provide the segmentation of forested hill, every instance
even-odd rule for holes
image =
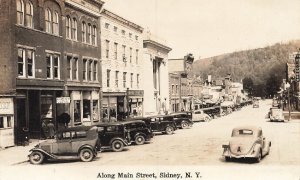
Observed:
[[[289,54],[297,51],[300,47],[300,40],[296,40],[283,44],[277,43],[277,44],[263,48],[242,51],[226,54],[204,59],[201,59],[194,62],[193,67],[193,72],[196,74],[201,75],[202,78],[206,78],[208,75],[212,75],[213,78],[222,77],[229,73],[232,75],[233,81],[240,81],[245,78],[252,78],[254,85],[261,85],[266,84],[267,79],[273,74],[279,79],[284,78],[285,67],[285,63],[289,61]]]

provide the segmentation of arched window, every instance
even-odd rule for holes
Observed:
[[[76,18],[73,18],[72,23],[72,39],[77,40],[77,22]]]
[[[83,20],[82,25],[82,42],[84,42],[85,44],[86,40],[86,24]]]
[[[46,29],[45,27],[46,31],[46,32],[51,33],[52,33],[52,27],[51,29],[52,19],[52,14],[51,10],[47,8],[45,11],[45,23]]]
[[[92,31],[91,33],[92,29],[92,28],[91,24],[88,24],[88,35],[87,33],[88,37],[87,41],[90,45],[92,42],[91,43],[92,38],[91,35]]]
[[[71,19],[68,15],[66,21],[66,36],[67,38],[71,38]]]
[[[97,45],[97,29],[95,25],[94,24],[92,31],[92,43],[93,45]]]
[[[58,35],[59,35],[59,16],[58,12],[55,11],[54,13],[53,22],[53,34]]]
[[[17,0],[17,24],[24,25],[24,4],[23,0]]]
[[[25,19],[25,23],[27,27],[33,28],[33,6],[31,2],[27,2],[26,5],[26,9],[25,13],[26,13]]]

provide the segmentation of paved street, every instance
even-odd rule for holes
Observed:
[[[151,143],[139,146],[134,145],[128,147],[125,151],[117,153],[115,152],[105,152],[98,154],[98,158],[91,162],[84,165],[161,165],[213,165],[232,166],[230,165],[253,166],[257,164],[253,163],[248,163],[244,161],[225,162],[222,156],[222,144],[227,143],[230,137],[232,128],[241,125],[254,125],[261,126],[265,137],[271,139],[272,145],[270,155],[266,156],[258,165],[300,165],[300,122],[297,120],[286,123],[271,123],[265,116],[271,104],[270,100],[260,102],[260,108],[252,108],[252,106],[248,106],[227,116],[221,118],[215,119],[208,123],[204,122],[195,123],[193,128],[184,130],[178,129],[172,136],[157,134],[154,138]],[[48,166],[67,165],[64,163],[55,163],[44,164]],[[82,166],[83,162],[71,162],[72,165]]]

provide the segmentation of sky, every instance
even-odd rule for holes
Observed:
[[[169,54],[169,58],[181,58],[188,53],[194,54],[195,59],[210,57],[235,51],[251,49],[263,47],[277,43],[284,43],[293,40],[300,39],[300,0],[203,0],[105,0],[104,8],[109,10],[128,20],[133,22],[143,27],[152,33],[166,40],[167,45],[173,49]]]

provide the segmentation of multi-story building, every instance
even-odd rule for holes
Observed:
[[[103,82],[103,121],[111,121],[124,118],[129,115],[132,116],[141,116],[143,113],[143,104],[144,92],[141,86],[143,59],[143,39],[142,35],[143,31],[142,27],[115,14],[105,9],[101,12],[101,41]]]
[[[99,39],[97,35],[99,31],[99,21],[100,11],[104,2],[100,0],[66,0],[62,1],[52,0],[43,1],[43,0],[7,0],[0,3],[0,25],[1,39],[0,52],[0,75],[1,79],[0,84],[0,105],[1,109],[0,114],[0,127],[1,135],[0,139],[11,137],[18,143],[23,137],[26,131],[30,138],[38,138],[43,137],[42,124],[53,123],[57,129],[59,125],[57,117],[63,113],[68,113],[71,118],[69,126],[82,124],[86,122],[89,124],[94,121],[98,121],[100,116],[101,68],[99,49]],[[5,142],[12,141],[10,139]],[[16,138],[12,137],[14,134]]]
[[[181,92],[180,90],[181,88],[180,77],[181,79],[180,74],[176,73],[169,73],[169,89],[170,107],[170,112],[176,112],[180,111],[180,103],[181,98],[180,97]]]
[[[143,68],[142,66],[143,77],[142,86],[144,90],[144,115],[147,116],[151,115],[164,114],[169,111],[169,91],[168,60],[168,54],[172,49],[166,45],[166,41],[154,35],[149,32],[145,33],[143,44],[144,48]]]
[[[194,58],[192,54],[187,54],[184,58],[178,59],[169,59],[169,73],[176,73],[180,75],[180,97],[179,110],[182,111],[188,111],[193,109],[193,92],[192,87],[194,78],[193,77],[191,73],[192,68],[192,64],[194,60]]]

